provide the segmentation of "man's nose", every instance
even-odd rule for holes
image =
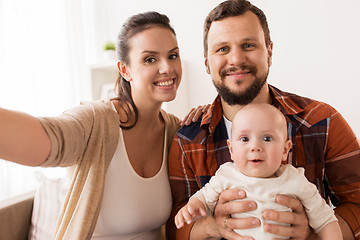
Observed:
[[[231,65],[235,65],[236,66],[241,65],[241,64],[246,62],[246,56],[244,52],[239,48],[232,48],[230,53],[229,54],[229,58],[228,60]]]

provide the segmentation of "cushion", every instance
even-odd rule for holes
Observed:
[[[40,172],[36,172],[35,175],[39,182],[39,187],[35,194],[34,201],[31,223],[29,234],[29,239],[34,240],[47,240],[51,239],[55,229],[58,216],[61,210],[66,194],[68,187],[68,182],[66,177],[56,178],[50,178]]]

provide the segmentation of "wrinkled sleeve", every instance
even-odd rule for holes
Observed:
[[[336,207],[335,212],[343,218],[348,224],[352,230],[356,240],[360,240],[360,155],[359,144],[357,141],[356,136],[346,121],[336,110],[332,108],[328,136],[328,142],[325,157],[325,173],[330,190],[330,197],[333,203]]]
[[[169,157],[169,176],[172,195],[173,202],[172,211],[169,219],[167,223],[167,238],[171,240],[175,240],[189,239],[189,235],[193,224],[186,224],[182,229],[177,229],[174,223],[174,218],[176,214],[181,207],[185,205],[192,194],[196,192],[199,188],[196,183],[195,178],[187,159],[180,140],[175,134],[170,150]]]
[[[94,120],[91,108],[89,105],[81,105],[68,110],[59,116],[53,117],[39,118],[42,124],[51,141],[51,149],[50,154],[47,159],[42,165],[42,167],[58,167],[56,166],[66,167],[74,165],[84,152],[91,132],[90,130]]]
[[[325,226],[329,223],[337,220],[332,209],[326,202],[319,193],[316,186],[308,181],[304,175],[304,172],[302,168],[299,168],[297,174],[293,177],[299,179],[295,182],[297,182],[299,186],[298,188],[299,192],[298,197],[301,201],[305,208],[305,211],[309,220],[309,225],[314,229],[316,233],[319,233],[322,229]]]

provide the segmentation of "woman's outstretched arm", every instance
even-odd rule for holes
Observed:
[[[51,145],[50,140],[40,122],[37,118],[24,113],[4,109],[0,108],[0,158],[24,165],[33,166],[37,166],[44,162],[50,153]]]

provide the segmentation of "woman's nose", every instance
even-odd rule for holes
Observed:
[[[171,62],[167,60],[163,60],[161,63],[159,71],[160,74],[167,74],[171,73],[174,69],[174,68]]]

